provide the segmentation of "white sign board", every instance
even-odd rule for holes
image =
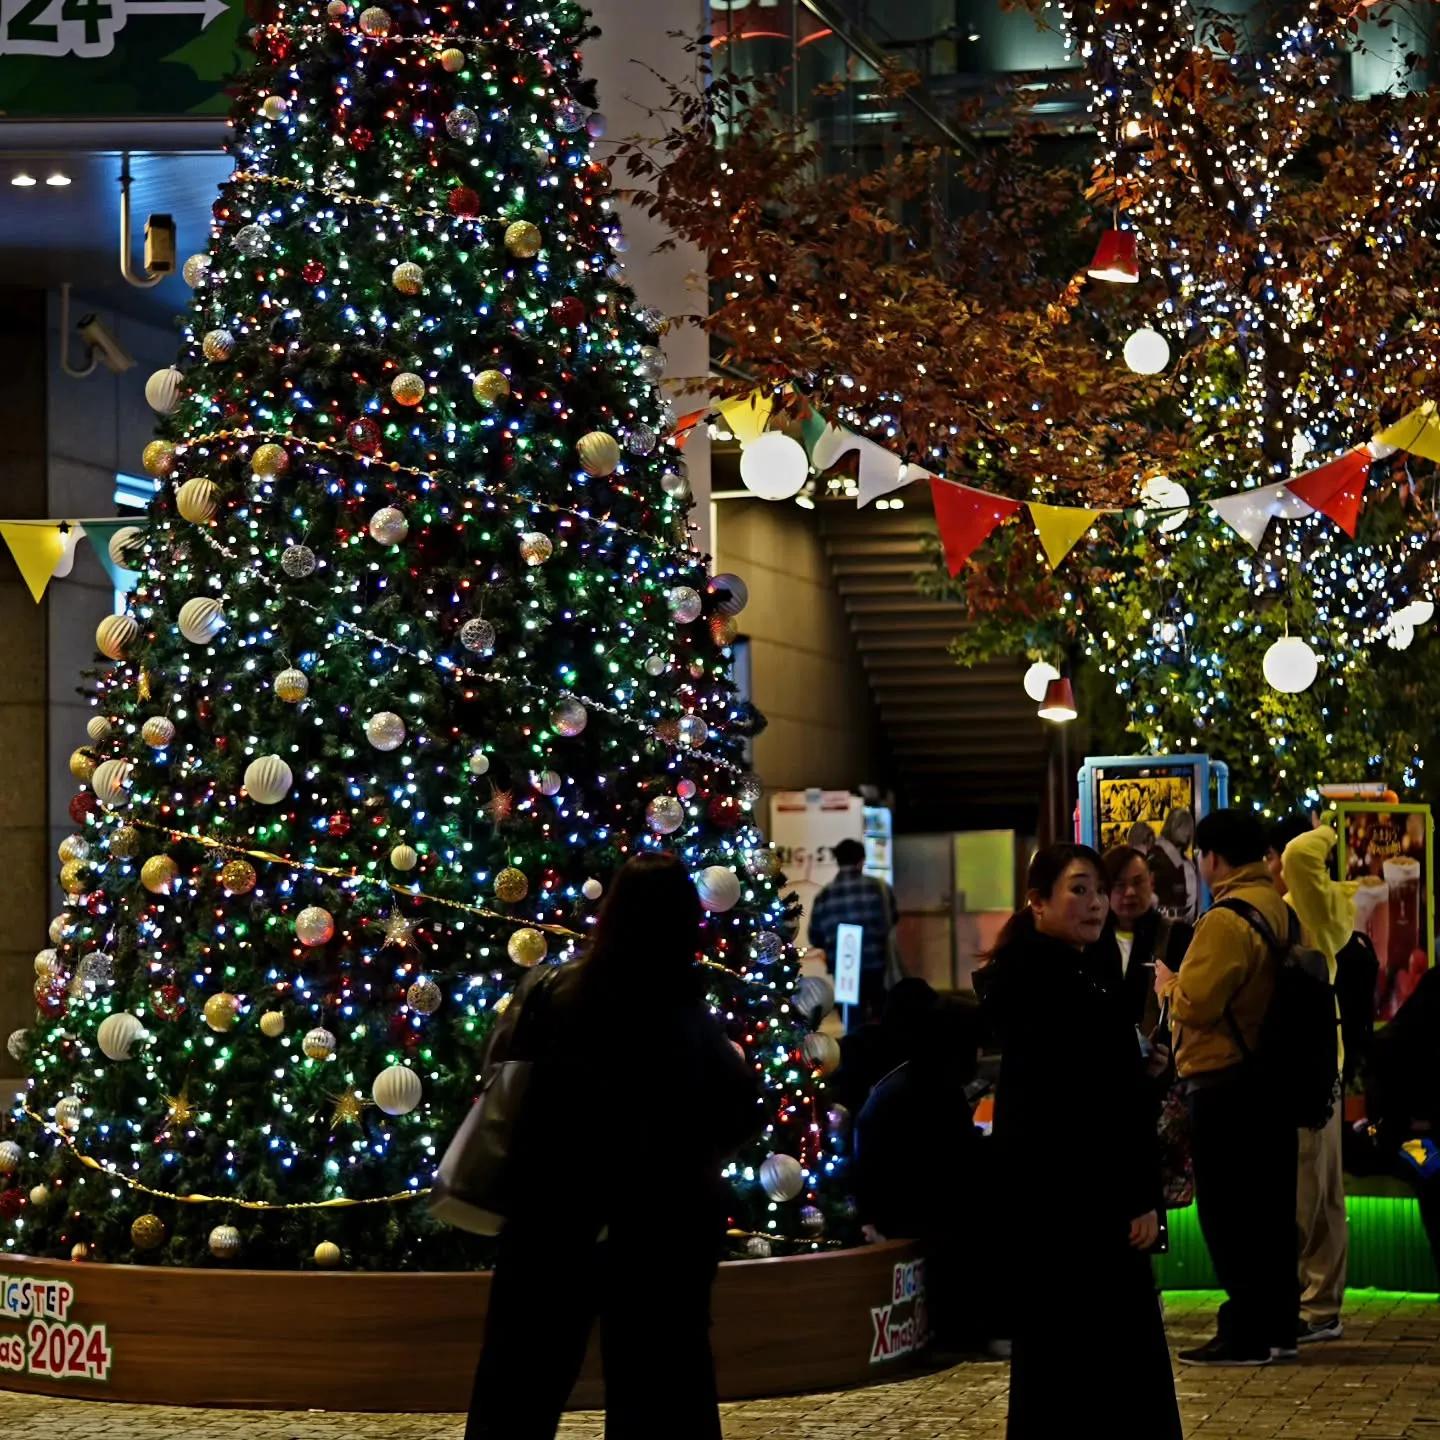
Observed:
[[[783,872],[804,905],[804,926],[797,941],[801,946],[808,944],[808,919],[816,895],[839,871],[834,859],[834,847],[845,839],[862,839],[865,828],[863,800],[847,791],[812,790],[778,793],[772,796],[770,838]]]
[[[836,1003],[857,1006],[860,1002],[861,974],[863,946],[863,926],[841,923],[836,926],[836,954],[833,958]]]

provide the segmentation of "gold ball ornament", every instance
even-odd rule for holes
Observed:
[[[324,1269],[331,1269],[340,1267],[343,1261],[343,1255],[340,1247],[331,1241],[322,1241],[316,1246],[313,1258],[317,1267]]]
[[[38,1184],[30,1189],[28,1196],[30,1205],[37,1209],[42,1209],[49,1205],[53,1197],[52,1193],[46,1185]]]
[[[174,444],[168,441],[156,439],[147,444],[142,454],[142,464],[147,474],[159,478],[166,478],[174,472],[176,461],[176,450]]]
[[[520,536],[520,552],[522,560],[529,566],[538,566],[544,564],[553,554],[553,543],[548,535],[540,532],[527,532]]]
[[[135,1218],[130,1231],[132,1243],[137,1250],[148,1251],[157,1249],[165,1243],[167,1237],[163,1222],[153,1212]]]
[[[63,1097],[55,1106],[55,1121],[65,1131],[72,1133],[79,1129],[83,1116],[83,1101],[77,1096]]]
[[[472,383],[472,393],[478,402],[488,405],[496,405],[511,394],[511,386],[508,377],[499,369],[487,369],[478,373]]]
[[[522,870],[512,867],[506,867],[497,874],[495,882],[495,892],[497,899],[505,903],[517,903],[525,898],[529,888],[528,879]]]
[[[362,11],[359,18],[359,26],[362,32],[369,37],[376,38],[388,35],[391,28],[391,17],[386,10],[378,6],[371,6]]]
[[[515,257],[525,259],[532,258],[538,254],[543,244],[543,237],[539,228],[531,222],[522,220],[513,222],[507,227],[504,238],[505,247]]]
[[[394,847],[390,853],[390,862],[393,868],[402,872],[408,872],[414,870],[418,864],[419,858],[418,852],[412,847],[407,844],[401,844]]]
[[[255,868],[247,860],[236,858],[226,862],[220,872],[221,885],[232,895],[246,895],[255,888],[257,877]]]
[[[91,1256],[90,1246],[84,1242],[77,1242],[72,1248],[70,1257],[72,1262],[79,1263],[87,1261]]]
[[[620,446],[613,436],[601,431],[592,431],[583,436],[578,443],[577,452],[582,467],[587,474],[596,477],[605,477],[613,473],[619,464],[621,456]]]
[[[60,877],[62,889],[66,895],[74,896],[85,893],[88,889],[93,872],[87,863],[80,861],[71,861],[62,866]]]
[[[324,1027],[316,1027],[305,1034],[302,1043],[303,1053],[309,1058],[315,1060],[324,1060],[334,1053],[337,1043],[335,1035]]]
[[[123,859],[132,858],[138,854],[141,843],[141,836],[139,830],[131,826],[120,826],[111,831],[106,846],[108,853],[113,857]]]
[[[396,265],[392,271],[391,282],[394,288],[402,294],[413,296],[420,294],[424,287],[424,271],[420,265],[407,261]]]
[[[63,864],[72,861],[84,861],[89,859],[92,853],[90,843],[83,836],[73,835],[65,838],[58,848],[58,857]]]
[[[228,992],[221,992],[212,996],[207,1000],[203,1009],[203,1018],[210,1029],[218,1033],[227,1033],[233,1029],[238,1021],[241,1002],[238,996]]]
[[[548,948],[544,934],[536,929],[526,927],[517,930],[511,936],[507,945],[507,951],[512,963],[528,968],[532,967],[544,959]]]
[[[113,660],[124,659],[128,649],[139,635],[139,624],[128,614],[112,614],[101,621],[96,631],[96,647],[104,655]]]
[[[165,895],[172,893],[179,879],[180,873],[179,866],[173,858],[167,855],[154,855],[145,860],[141,870],[141,881],[144,888],[154,894]]]
[[[282,475],[289,469],[290,459],[288,452],[280,445],[273,443],[266,443],[259,446],[254,453],[251,460],[252,474],[267,478],[274,478]]]
[[[426,385],[422,377],[411,372],[401,372],[391,383],[391,395],[398,403],[407,406],[418,406],[426,394]]]
[[[288,668],[278,674],[273,683],[274,692],[281,701],[288,703],[297,703],[305,698],[308,694],[309,685],[308,678],[303,671],[295,668]]]
[[[442,994],[439,987],[427,977],[422,976],[412,983],[407,990],[406,1003],[411,1010],[423,1015],[431,1015],[438,1010],[442,1002]]]
[[[176,508],[182,519],[194,523],[205,523],[215,516],[218,506],[218,487],[211,481],[203,477],[195,477],[182,484],[176,492]]]
[[[316,947],[324,945],[333,937],[335,930],[334,916],[327,909],[317,906],[310,906],[300,911],[295,920],[295,933],[303,946]]]
[[[223,362],[232,355],[235,347],[235,339],[232,333],[225,329],[219,328],[206,333],[202,341],[202,352],[206,360],[213,362]]]
[[[86,747],[75,749],[69,759],[69,768],[73,777],[82,783],[88,784],[100,762],[94,752]]]
[[[441,51],[439,58],[443,70],[449,73],[457,73],[463,69],[467,60],[463,51],[454,47],[449,47]]]
[[[282,96],[276,95],[268,95],[261,104],[261,111],[265,118],[273,122],[281,120],[287,114],[289,107],[288,101]]]
[[[735,617],[722,614],[715,614],[710,617],[709,626],[713,641],[718,648],[727,648],[734,644],[739,632],[739,626]]]
[[[278,1038],[284,1033],[286,1027],[284,1013],[277,1011],[265,1011],[260,1018],[260,1028],[263,1035],[267,1038],[273,1039]]]
[[[51,947],[38,952],[33,961],[33,971],[36,977],[48,983],[58,980],[63,974],[63,967],[60,961],[58,951]]]
[[[234,1258],[240,1251],[242,1243],[240,1234],[234,1227],[227,1225],[213,1227],[208,1238],[208,1246],[212,1254],[218,1258],[225,1259]]]
[[[839,1044],[833,1036],[817,1031],[806,1036],[802,1047],[803,1055],[812,1068],[827,1076],[835,1071],[839,1066],[841,1055]]]
[[[146,745],[156,749],[164,749],[175,739],[176,728],[173,722],[164,716],[152,716],[144,722],[141,733],[142,739]]]

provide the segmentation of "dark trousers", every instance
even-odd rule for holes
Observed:
[[[1297,1274],[1299,1244],[1296,1214],[1298,1147],[1296,1128],[1277,1115],[1273,1102],[1238,1068],[1223,1082],[1191,1092],[1192,1147],[1199,1221],[1219,1281],[1229,1297],[1219,1312],[1219,1332],[1237,1348],[1248,1353],[1267,1353],[1271,1347],[1293,1347],[1297,1332],[1299,1293]]]
[[[611,1230],[610,1238],[597,1246],[564,1233],[564,1220],[552,1225],[510,1225],[502,1235],[464,1440],[553,1440],[564,1407],[582,1367],[594,1319],[600,1317],[605,1390],[607,1440],[651,1440],[664,1434],[691,1440],[722,1440],[710,1337],[710,1292],[718,1263],[719,1235],[698,1233],[677,1238]]]

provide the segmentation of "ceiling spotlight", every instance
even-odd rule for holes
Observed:
[[[12,176],[11,185],[24,188],[36,186],[37,182],[36,179],[25,171],[21,171]]]
[[[47,177],[46,182],[47,186],[59,188],[68,186],[72,183],[71,178],[65,173],[58,171],[54,171]]]

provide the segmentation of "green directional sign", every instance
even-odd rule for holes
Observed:
[[[0,118],[21,119],[60,117],[126,118],[219,115],[228,111],[227,85],[246,66],[249,55],[240,38],[249,25],[243,0],[41,0],[0,0]]]

